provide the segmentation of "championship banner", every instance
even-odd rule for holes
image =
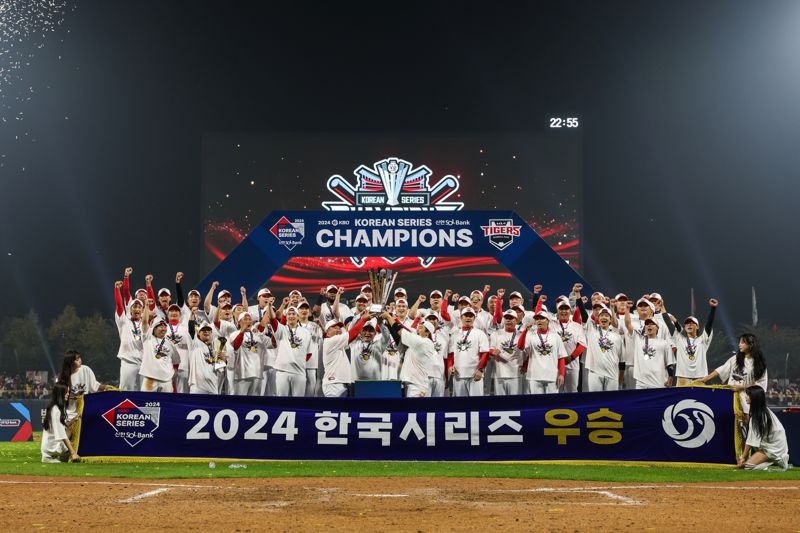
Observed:
[[[568,294],[576,281],[583,284],[585,294],[591,294],[593,288],[576,272],[514,211],[277,211],[267,216],[196,288],[204,295],[213,281],[219,281],[222,288],[244,286],[253,293],[293,257],[349,257],[359,260],[365,256],[393,258],[407,256],[493,257],[527,288],[541,282],[553,293]]]
[[[302,460],[524,461],[543,460],[594,460],[735,463],[733,391],[704,388],[674,388],[666,389],[590,393],[488,397],[403,399],[305,398],[253,397],[127,392],[108,392],[86,395],[79,454],[83,456],[116,456]]]

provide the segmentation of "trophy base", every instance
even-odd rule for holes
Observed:
[[[384,309],[384,306],[379,304],[371,304],[369,308],[369,312],[372,313],[382,313]]]

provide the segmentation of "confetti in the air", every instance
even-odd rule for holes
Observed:
[[[0,0],[0,121],[5,123],[11,120],[24,121],[24,113],[19,109],[19,105],[30,101],[36,89],[32,86],[25,83],[24,71],[34,59],[37,51],[45,47],[45,37],[63,24],[65,15],[75,7],[73,2],[65,0]]]

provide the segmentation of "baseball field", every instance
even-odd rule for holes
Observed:
[[[165,461],[114,463],[94,462],[48,465],[40,463],[38,435],[33,443],[0,443],[0,505],[5,531],[72,528],[162,529],[201,530],[210,526],[223,531],[250,531],[263,530],[300,531],[312,529],[382,531],[487,530],[491,528],[608,531],[626,529],[634,531],[665,531],[688,527],[700,531],[727,530],[734,519],[738,528],[772,531],[800,531],[800,468],[783,472],[746,472],[727,467],[639,464],[472,463],[355,461]]]

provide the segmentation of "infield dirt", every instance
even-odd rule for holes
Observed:
[[[770,531],[798,531],[800,527],[800,484],[796,481],[756,481],[744,483],[684,484],[629,484],[507,479],[444,478],[267,478],[188,480],[153,480],[56,478],[0,476],[0,513],[5,531],[40,529],[76,530],[81,529],[133,530],[300,531],[443,531],[531,530],[566,531],[666,531],[691,529],[700,531],[751,530]]]

